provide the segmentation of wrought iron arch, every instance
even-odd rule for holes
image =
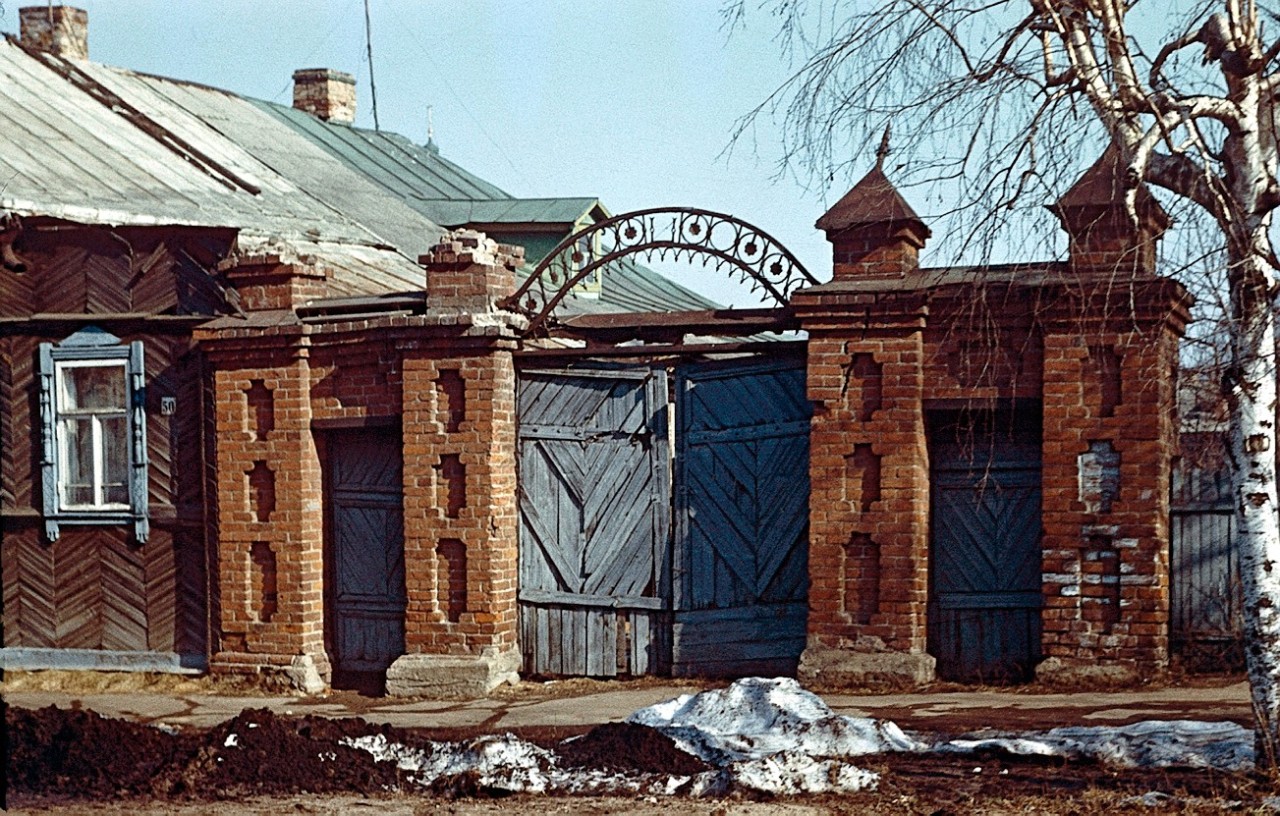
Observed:
[[[769,294],[780,305],[787,305],[790,294],[798,288],[819,283],[787,249],[767,233],[746,222],[726,214],[691,208],[655,208],[620,214],[588,226],[564,239],[545,257],[515,293],[500,304],[529,318],[528,334],[540,332],[563,300],[583,281],[607,265],[630,255],[656,256],[663,260],[702,257],[705,263],[711,260],[717,269],[730,267],[730,273]]]

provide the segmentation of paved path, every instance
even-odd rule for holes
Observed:
[[[352,692],[337,692],[321,697],[264,696],[138,691],[114,693],[81,693],[61,691],[2,690],[8,704],[26,708],[57,707],[89,709],[110,716],[146,722],[207,727],[223,722],[245,708],[264,707],[283,714],[311,714],[338,717],[359,716],[369,721],[403,727],[498,731],[530,727],[577,729],[620,719],[640,708],[699,689],[695,685],[639,683],[590,683],[585,686],[558,687],[554,684],[527,683],[491,698],[460,701],[408,700],[364,697]],[[874,695],[828,694],[823,697],[838,713],[892,719],[905,728],[957,732],[984,729],[1045,729],[1061,725],[1119,724],[1148,719],[1251,720],[1247,686],[1243,682],[1220,687],[1177,687],[1123,692],[1037,693],[1030,691],[965,691]]]

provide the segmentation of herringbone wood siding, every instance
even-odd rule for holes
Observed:
[[[0,571],[5,646],[206,653],[207,645],[207,563],[203,480],[206,476],[206,451],[201,449],[202,366],[186,332],[137,334],[137,322],[122,324],[112,319],[121,313],[218,315],[228,311],[224,289],[212,270],[226,253],[231,234],[163,229],[102,229],[38,231],[30,221],[20,250],[32,269],[24,276],[0,274],[0,316],[67,314],[102,315],[100,326],[127,341],[142,340],[147,352],[149,490],[153,532],[145,546],[133,543],[128,525],[64,526],[58,542],[44,541],[40,509],[39,397],[34,367],[39,342],[60,342],[81,323],[43,322],[43,332],[0,337]],[[179,410],[170,417],[160,414],[161,397],[176,396]]]

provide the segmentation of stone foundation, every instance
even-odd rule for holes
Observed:
[[[922,685],[935,680],[935,658],[925,653],[891,652],[858,652],[811,643],[802,654],[797,674],[802,684],[826,687],[853,688],[864,686],[883,686]]]
[[[504,650],[486,649],[479,655],[407,654],[396,660],[387,671],[386,692],[389,696],[402,697],[464,698],[484,697],[501,684],[519,682],[518,671],[521,662],[519,652],[514,649]]]

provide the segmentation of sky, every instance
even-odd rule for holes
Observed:
[[[731,35],[723,28],[719,0],[624,0],[612,4],[543,0],[370,0],[374,77],[380,127],[425,143],[430,109],[435,141],[445,157],[519,197],[595,196],[613,213],[660,206],[692,206],[733,214],[774,236],[822,281],[831,278],[831,249],[813,222],[858,179],[835,179],[827,189],[806,189],[792,177],[776,178],[781,145],[775,125],[763,119],[750,141],[727,153],[736,121],[766,99],[788,74],[771,16],[756,11]],[[213,86],[290,105],[294,69],[321,67],[351,72],[358,78],[358,126],[374,126],[362,0],[77,0],[89,13],[89,49],[93,61]],[[748,289],[700,266],[684,282],[726,304],[752,305]],[[19,1],[1,0],[0,30],[17,33]]]

